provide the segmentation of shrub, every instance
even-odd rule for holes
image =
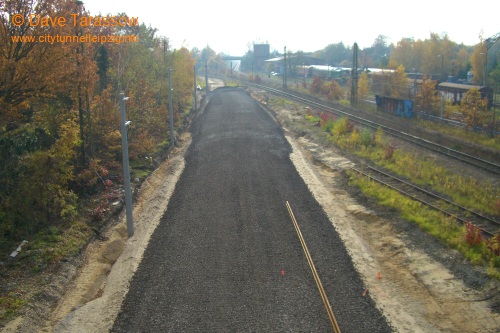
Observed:
[[[497,215],[500,215],[500,199],[497,199],[494,205],[494,210]]]
[[[79,144],[77,127],[72,122],[62,126],[60,137],[49,150],[40,150],[29,155],[24,159],[23,176],[15,198],[17,203],[16,210],[18,217],[18,227],[23,226],[26,233],[31,234],[44,227],[70,221],[76,214],[77,196],[68,186],[74,179],[74,168],[73,159],[75,155],[75,147]]]
[[[375,138],[374,138],[376,146],[383,146],[383,139],[384,133],[382,128],[380,126],[375,133]]]
[[[493,237],[493,238],[486,240],[486,244],[492,255],[496,256],[500,256],[500,234],[498,234]]]
[[[470,222],[465,223],[465,240],[468,245],[472,247],[476,245],[478,245],[482,243],[482,237],[480,229]]]
[[[322,91],[321,90],[323,83],[323,79],[322,79],[319,77],[314,77],[312,82],[309,87],[309,91],[314,94],[318,94]]]
[[[333,128],[331,129],[331,133],[335,139],[338,139],[346,134],[352,126],[350,126],[348,118],[343,117],[337,121],[333,124]]]
[[[356,129],[354,129],[351,133],[350,137],[349,138],[348,143],[352,148],[357,147],[360,143],[360,131]]]
[[[373,142],[372,132],[368,129],[367,128],[363,128],[360,133],[360,144],[366,147],[370,146]]]
[[[397,146],[396,145],[394,142],[392,142],[386,146],[384,150],[384,155],[383,159],[386,160],[388,160],[392,158],[394,154],[394,152]]]

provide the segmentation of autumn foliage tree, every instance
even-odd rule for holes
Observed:
[[[358,85],[358,96],[363,99],[367,98],[371,90],[371,83],[367,73],[363,72],[360,76],[359,78]]]
[[[98,194],[112,184],[121,181],[121,135],[119,131],[119,93],[123,91],[130,98],[127,102],[128,119],[132,121],[129,131],[130,157],[137,160],[134,165],[142,167],[148,157],[168,147],[168,68],[172,68],[175,125],[178,129],[191,107],[194,59],[188,49],[172,50],[163,42],[168,39],[157,35],[156,29],[143,25],[119,27],[79,26],[48,26],[23,24],[17,25],[12,22],[13,14],[20,14],[27,23],[31,14],[49,17],[63,16],[71,23],[71,13],[89,14],[74,1],[64,0],[0,0],[0,244],[0,250],[11,250],[12,243],[30,237],[39,231],[49,227],[66,228],[79,216],[86,218],[79,199]],[[79,36],[86,35],[132,35],[137,37],[138,42],[107,43],[77,42],[41,42],[36,36]],[[32,41],[20,38],[36,37]]]
[[[467,128],[472,128],[478,126],[482,126],[485,122],[487,118],[487,101],[481,98],[481,95],[478,89],[472,89],[465,93],[461,101],[460,110],[463,116],[464,121],[467,125]]]
[[[432,114],[437,114],[437,110],[439,109],[439,105],[440,97],[436,90],[436,81],[430,79],[425,75],[422,80],[422,83],[419,88],[416,98],[416,110],[420,112]]]

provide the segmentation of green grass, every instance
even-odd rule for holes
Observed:
[[[386,138],[382,130],[371,134],[372,140],[368,140],[370,136],[366,129],[357,129],[349,125],[345,117],[323,124],[323,128],[331,134],[332,141],[341,148],[373,162],[377,165],[385,168],[402,177],[406,177],[415,184],[423,186],[429,186],[438,192],[450,197],[455,203],[477,211],[493,215],[500,215],[500,190],[489,183],[479,181],[473,178],[463,176],[441,165],[436,164],[433,160],[398,148]]]
[[[276,97],[278,98],[269,98],[268,103],[270,106],[281,107],[293,107],[295,110],[298,106],[298,105],[292,101],[288,100],[289,99],[282,98]]]
[[[456,203],[477,211],[500,215],[500,190],[487,183],[483,183],[471,178],[465,177],[443,166],[437,164],[432,160],[397,148],[395,144],[386,138],[384,132],[380,129],[375,132],[364,128],[360,129],[355,127],[345,118],[336,118],[309,114],[304,116],[304,124],[311,126],[319,120],[322,131],[328,132],[329,142],[342,149],[359,156],[389,170],[398,175],[407,178],[414,183],[431,187],[435,190],[450,197]],[[454,219],[434,210],[383,186],[359,176],[351,175],[351,184],[359,187],[365,195],[374,198],[382,205],[396,210],[405,220],[415,223],[424,231],[440,240],[450,247],[458,250],[472,263],[478,265],[488,264],[487,273],[491,276],[500,279],[500,257],[491,248],[491,241],[483,241],[478,244],[469,245],[465,236],[469,232]]]
[[[393,209],[398,212],[401,217],[418,225],[420,229],[438,239],[451,248],[457,249],[466,257],[468,261],[475,265],[488,265],[487,273],[494,278],[500,279],[500,256],[494,254],[490,249],[487,242],[483,241],[478,244],[471,245],[466,242],[466,236],[467,232],[466,228],[458,223],[455,219],[422,204],[395,191],[356,173],[353,171],[348,171],[350,185],[360,188],[365,195],[376,200],[381,205]]]
[[[38,271],[48,266],[48,265],[57,263],[63,258],[68,258],[78,253],[85,244],[92,232],[90,227],[88,224],[81,222],[75,222],[66,228],[51,227],[36,234],[30,243],[29,247],[32,254],[33,263],[31,270]]]
[[[27,300],[23,299],[21,291],[14,291],[16,292],[11,292],[5,295],[0,295],[0,319],[5,320],[9,320],[13,318],[18,315],[18,311],[26,304],[27,304]]]
[[[475,132],[471,130],[466,131],[464,128],[460,128],[456,127],[443,125],[430,121],[423,120],[419,120],[418,124],[426,129],[436,131],[454,138],[468,142],[495,149],[500,151],[500,136],[492,137],[491,135]]]

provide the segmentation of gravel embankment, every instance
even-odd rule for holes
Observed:
[[[205,111],[193,124],[193,141],[186,157],[186,167],[169,202],[168,208],[151,238],[143,259],[135,275],[112,332],[331,332],[330,323],[285,205],[288,200],[293,209],[341,328],[343,332],[391,332],[391,328],[376,307],[369,295],[363,296],[364,285],[338,235],[322,209],[311,194],[289,158],[290,148],[281,129],[263,109],[242,90],[226,88],[215,91]]]

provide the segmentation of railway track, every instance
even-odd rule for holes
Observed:
[[[359,174],[390,188],[397,191],[402,194],[420,202],[447,215],[455,218],[459,222],[464,224],[469,222],[475,225],[485,236],[490,237],[500,233],[500,222],[492,218],[488,217],[459,205],[439,195],[417,186],[383,171],[370,166],[361,170],[354,168],[352,170]]]
[[[392,136],[439,154],[444,155],[459,161],[489,172],[496,175],[500,176],[500,165],[456,150],[401,131],[392,128],[361,117],[357,116],[343,110],[287,92],[279,89],[231,78],[231,80],[240,82],[248,86],[260,89],[265,90],[275,95],[281,96],[301,103],[338,116],[345,117],[363,126],[376,130],[380,128],[386,133]]]

